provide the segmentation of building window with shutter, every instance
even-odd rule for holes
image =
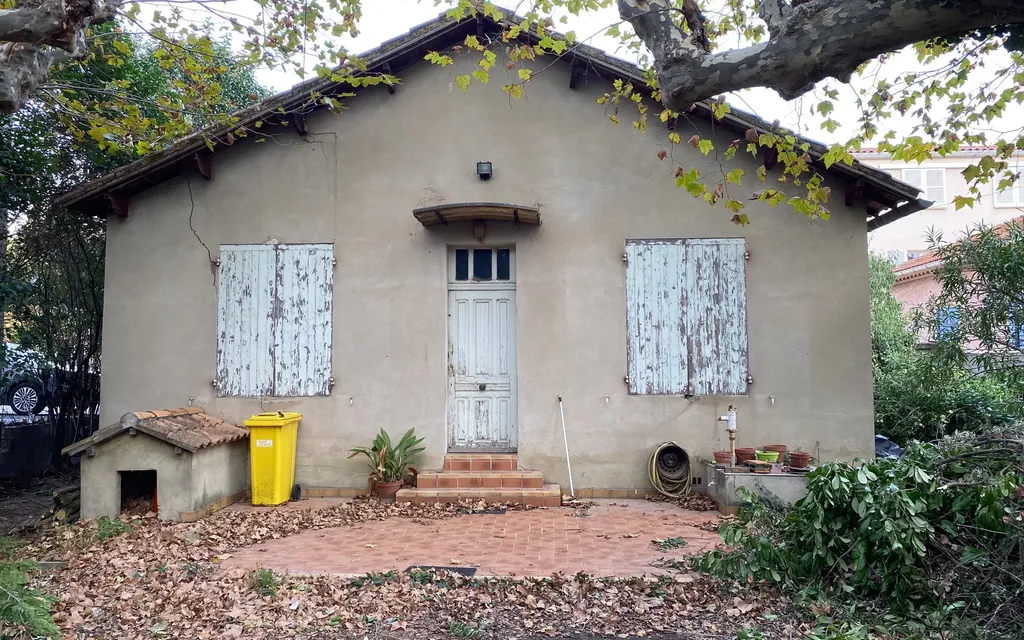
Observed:
[[[705,239],[630,240],[626,242],[627,357],[629,393],[641,395],[691,395],[698,396],[747,394],[748,365],[744,239],[735,238]]]
[[[920,189],[924,198],[933,202],[933,207],[941,207],[947,204],[945,189],[945,168],[913,168],[902,170],[902,176],[904,181]]]
[[[959,329],[959,308],[950,306],[948,307],[942,307],[936,310],[936,338],[941,341],[955,338]]]
[[[217,390],[220,397],[310,396],[329,395],[331,371],[333,278],[333,245],[328,244],[274,245],[221,245],[218,304]]]

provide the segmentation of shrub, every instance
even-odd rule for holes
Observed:
[[[13,560],[13,555],[18,545],[12,539],[0,537],[0,637],[6,637],[4,632],[13,631],[12,637],[41,637],[52,638],[59,637],[60,631],[53,621],[50,608],[53,598],[29,586],[29,574],[38,568],[34,562]]]
[[[753,500],[738,523],[726,523],[720,531],[727,548],[707,553],[696,561],[696,568],[722,577],[770,581],[789,589],[841,600],[853,597],[872,600],[907,623],[958,630],[956,637],[1024,637],[1024,564],[1020,561],[1024,542],[1024,432],[1017,430],[999,435],[960,433],[932,444],[913,444],[900,460],[881,460],[859,464],[827,463],[808,475],[808,494],[788,511]]]

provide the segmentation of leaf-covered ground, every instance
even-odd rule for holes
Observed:
[[[113,534],[124,527],[96,521],[65,527],[36,541],[30,549],[38,558],[66,561],[66,565],[39,578],[38,583],[57,598],[54,617],[66,636],[80,638],[311,638],[590,637],[596,635],[651,637],[669,634],[707,638],[728,638],[744,627],[759,627],[769,637],[786,637],[802,625],[788,616],[788,602],[772,590],[717,582],[691,573],[685,567],[662,578],[598,579],[583,574],[542,579],[466,578],[447,573],[380,574],[363,577],[277,575],[270,572],[229,571],[220,567],[220,559],[237,549],[267,539],[291,535],[302,531],[391,518],[448,518],[486,505],[413,505],[355,501],[323,508],[224,512],[195,524],[167,524],[150,517],[133,519],[129,531],[100,540],[100,533]]]

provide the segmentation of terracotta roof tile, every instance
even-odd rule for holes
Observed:
[[[74,455],[111,438],[134,429],[172,445],[193,452],[203,448],[235,441],[248,437],[248,430],[241,426],[226,422],[204,412],[202,407],[192,407],[126,413],[118,423],[101,429],[89,437],[64,449],[63,454]]]

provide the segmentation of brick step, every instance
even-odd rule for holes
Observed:
[[[415,488],[403,488],[397,493],[396,501],[416,504],[457,502],[466,499],[550,507],[561,506],[561,494],[559,484],[546,484],[539,488],[524,489],[520,488],[443,488],[437,489]]]
[[[538,471],[518,471],[434,471],[418,473],[416,487],[425,489],[440,488],[511,488],[540,489],[543,485],[543,474]]]
[[[444,471],[473,471],[477,472],[494,471],[515,471],[519,470],[517,454],[467,453],[450,453],[445,456]]]

